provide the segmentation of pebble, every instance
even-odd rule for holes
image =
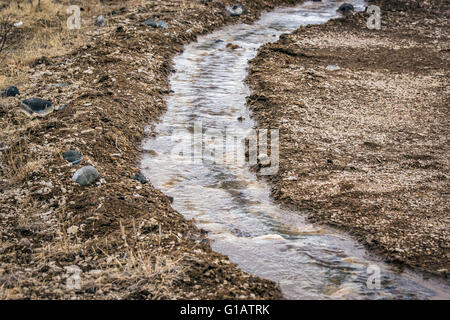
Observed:
[[[4,97],[13,97],[17,95],[20,95],[20,93],[17,87],[15,86],[10,86],[10,87],[2,89],[1,92],[1,96]]]
[[[67,87],[70,85],[66,83],[54,83],[49,86],[52,88],[58,88]]]
[[[338,9],[339,12],[347,13],[351,11],[354,11],[354,6],[351,4],[347,3],[343,3],[343,5],[342,3]]]
[[[241,5],[235,5],[232,7],[227,6],[226,9],[229,14],[233,17],[237,17],[241,16],[241,15],[246,13],[247,11],[245,7]]]
[[[150,26],[154,28],[162,28],[166,29],[168,28],[168,24],[164,21],[157,21],[153,19],[149,19],[141,23],[141,25],[146,26]]]
[[[92,166],[86,166],[76,171],[72,178],[73,181],[83,186],[88,186],[91,184],[98,178],[99,174],[96,168]]]
[[[146,177],[141,173],[139,173],[134,176],[133,180],[135,180],[143,184],[149,183],[148,182],[148,181]]]
[[[326,70],[331,71],[335,71],[340,70],[340,67],[336,65],[328,65],[326,68]]]
[[[21,106],[24,110],[25,111],[30,114],[30,115],[34,113],[41,114],[47,112],[45,111],[49,111],[52,105],[50,101],[39,98],[30,98],[32,99],[27,99],[22,101]]]
[[[83,157],[81,153],[75,150],[69,150],[65,152],[64,151],[63,157],[69,162],[70,162],[74,165],[79,164],[81,161]]]
[[[95,26],[100,27],[105,27],[106,25],[106,20],[104,16],[105,15],[101,15],[97,17],[95,22]]]

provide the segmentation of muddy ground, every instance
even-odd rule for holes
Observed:
[[[1,176],[0,185],[0,299],[218,299],[233,298],[270,299],[282,297],[276,284],[249,275],[241,271],[225,257],[212,251],[204,233],[172,209],[169,199],[150,185],[132,180],[139,171],[140,149],[146,125],[157,122],[165,109],[164,96],[168,91],[168,77],[172,71],[171,58],[182,51],[183,45],[194,40],[197,36],[224,25],[240,21],[251,22],[264,10],[280,5],[294,4],[300,1],[279,0],[241,1],[249,11],[240,18],[227,15],[224,7],[229,1],[107,1],[107,26],[103,28],[92,27],[88,34],[89,41],[82,47],[64,56],[38,59],[27,67],[28,80],[18,84],[21,96],[2,99],[0,105]],[[55,111],[45,117],[28,117],[19,110],[20,100],[32,97],[50,99],[55,107],[66,105],[64,110]],[[74,172],[84,165],[94,165],[101,174],[95,184],[85,188],[71,181]],[[81,164],[71,165],[61,155],[69,149],[76,149],[84,155]],[[165,20],[169,26],[168,30],[141,26],[141,22],[149,18]],[[83,19],[92,26],[95,17],[82,10]]]
[[[350,232],[366,245],[400,267],[407,266],[447,277],[450,264],[449,167],[449,33],[448,27],[449,3],[444,1],[398,1],[369,1],[380,6],[382,11],[382,30],[371,30],[366,27],[367,14],[359,13],[321,25],[301,28],[292,34],[283,36],[278,42],[264,46],[252,62],[248,80],[252,93],[247,101],[260,128],[280,128],[280,173],[270,178],[273,197],[282,203],[308,213],[311,220],[331,225]],[[327,71],[327,65],[338,65],[341,70]]]

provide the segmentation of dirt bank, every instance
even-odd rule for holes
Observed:
[[[148,184],[142,184],[132,179],[139,170],[140,147],[145,126],[158,120],[166,108],[162,97],[169,89],[167,79],[171,72],[171,58],[182,51],[182,46],[202,34],[224,25],[241,21],[251,22],[264,10],[279,5],[300,2],[292,0],[240,1],[249,11],[241,17],[230,17],[223,6],[231,1],[110,1],[107,7],[107,27],[91,28],[86,34],[88,41],[84,46],[64,56],[40,59],[27,68],[28,78],[17,84],[22,95],[1,100],[0,109],[1,144],[0,217],[0,299],[68,299],[123,299],[194,299],[241,298],[263,299],[281,298],[281,293],[275,284],[249,275],[241,271],[225,257],[212,251],[204,233],[172,209],[168,198]],[[48,99],[56,106],[66,105],[64,110],[56,111],[43,118],[30,118],[19,111],[20,100],[32,97]],[[84,165],[94,165],[100,173],[97,183],[83,188],[70,180],[74,172]],[[83,154],[82,163],[75,165],[68,163],[62,156],[63,152],[74,148]],[[140,26],[141,22],[149,18],[167,21],[169,29]],[[95,17],[82,17],[92,25]]]
[[[449,100],[449,47],[448,18],[449,6],[442,1],[382,1],[382,30],[369,30],[366,26],[366,14],[353,14],[323,25],[300,28],[291,35],[285,35],[276,43],[264,46],[252,62],[248,80],[252,93],[247,102],[260,128],[281,128],[280,173],[270,178],[274,198],[303,212],[308,212],[311,220],[336,226],[350,232],[365,244],[398,265],[407,265],[447,277],[449,265]],[[325,70],[328,65],[338,65],[341,70],[331,71]]]

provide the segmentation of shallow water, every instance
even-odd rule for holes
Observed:
[[[252,274],[278,282],[287,299],[347,299],[450,298],[450,288],[437,280],[425,280],[419,275],[409,272],[400,273],[367,253],[365,249],[350,237],[338,231],[309,223],[305,219],[305,214],[282,209],[270,199],[270,188],[250,170],[248,164],[243,163],[216,161],[212,154],[196,157],[179,150],[201,150],[216,144],[219,140],[202,141],[199,145],[192,135],[203,131],[193,128],[193,123],[202,124],[203,129],[216,129],[221,134],[230,132],[245,135],[255,125],[251,120],[245,105],[249,90],[244,84],[249,60],[256,56],[258,47],[266,43],[276,41],[281,34],[291,32],[303,25],[323,23],[338,16],[336,9],[340,3],[335,1],[307,2],[294,8],[281,8],[263,15],[260,20],[251,25],[242,24],[227,27],[199,39],[186,47],[184,53],[174,59],[176,72],[171,78],[171,89],[175,92],[167,98],[168,109],[161,123],[155,128],[156,136],[143,142],[146,153],[142,162],[142,169],[153,185],[174,198],[173,207],[187,218],[195,220],[198,226],[208,231],[214,250],[226,255],[242,269]],[[364,1],[353,1],[358,11],[364,8]],[[227,42],[240,46],[237,50],[226,49]],[[235,151],[225,150],[225,158]],[[376,282],[378,269],[380,282],[378,287]]]

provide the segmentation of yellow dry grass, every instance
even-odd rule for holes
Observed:
[[[82,23],[82,28],[79,30],[69,30],[67,27],[67,19],[71,15],[67,13],[68,3],[55,0],[41,0],[39,8],[37,4],[37,0],[32,5],[27,1],[12,1],[0,11],[0,18],[9,17],[13,23],[19,22],[23,22],[23,26],[14,29],[12,34],[9,38],[8,45],[8,49],[1,53],[0,60],[0,87],[25,83],[27,80],[27,73],[30,67],[30,63],[42,57],[51,57],[63,55],[84,44],[87,40],[86,32],[90,29],[86,23]],[[83,8],[86,8],[82,15],[82,19],[90,18],[102,12],[104,8],[100,0],[93,0],[89,1],[83,1]]]

